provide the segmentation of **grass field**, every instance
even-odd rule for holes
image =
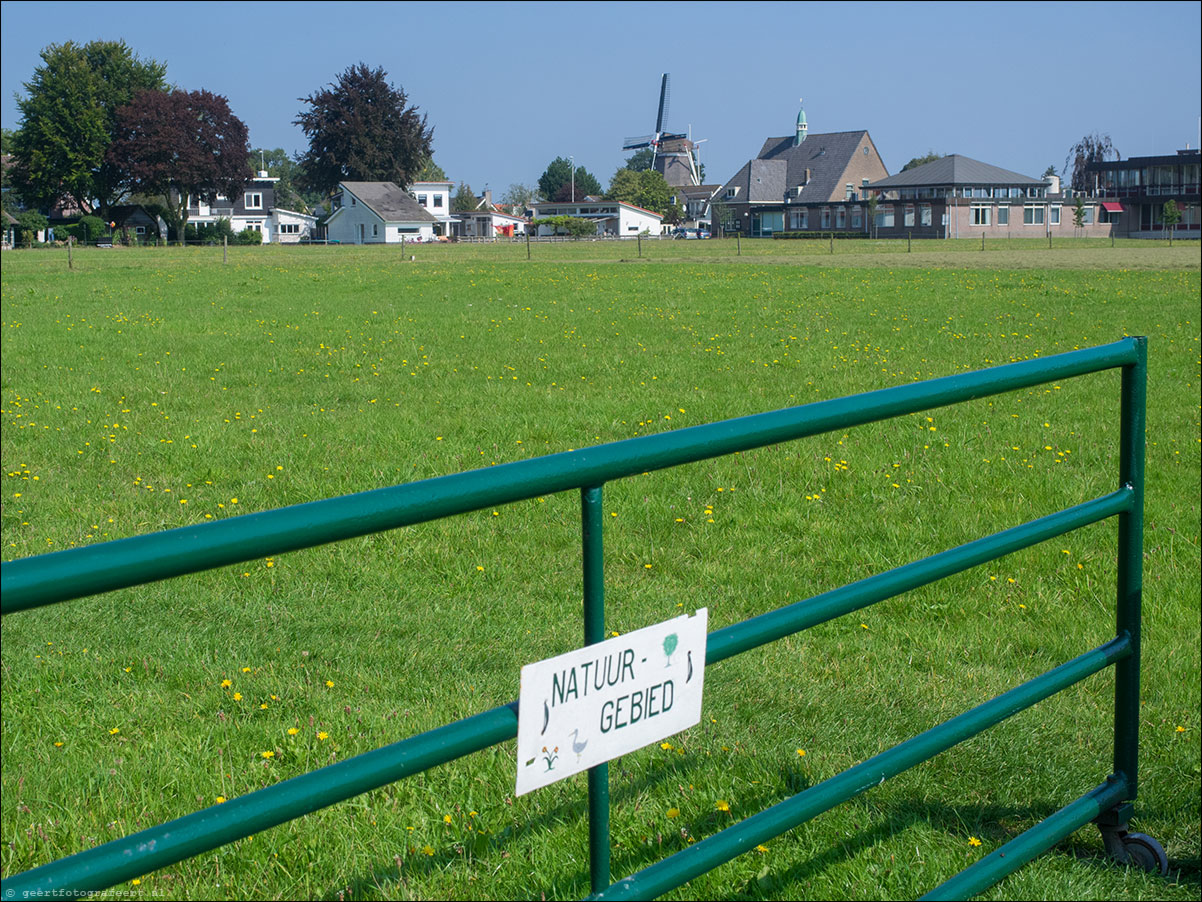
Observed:
[[[1131,333],[1150,337],[1141,784],[1135,827],[1163,842],[1173,869],[1168,880],[1109,865],[1090,827],[986,893],[984,899],[1199,899],[1200,807],[1200,414],[1199,243],[1088,242],[901,243],[677,242],[546,244],[471,245],[399,248],[231,248],[226,266],[220,249],[76,251],[73,272],[59,250],[3,254],[3,540],[6,560],[1107,343]],[[2,866],[6,876],[517,698],[519,666],[580,645],[579,498],[567,493],[11,616],[3,619]],[[711,630],[1114,489],[1117,475],[1118,375],[1107,373],[612,483],[605,487],[607,628],[621,633],[707,605]],[[1113,632],[1115,528],[1105,522],[712,667],[701,726],[611,763],[614,877],[624,876],[1103,642]],[[514,800],[512,741],[145,877],[133,890],[149,898],[558,898],[588,894],[585,778],[577,777]],[[669,898],[896,898],[919,895],[1095,785],[1110,772],[1112,684],[1107,671],[670,894]]]

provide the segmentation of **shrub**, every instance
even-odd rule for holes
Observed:
[[[255,229],[247,228],[237,234],[236,238],[238,245],[258,245],[262,243],[262,233]]]

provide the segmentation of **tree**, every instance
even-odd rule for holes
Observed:
[[[1165,229],[1168,233],[1170,246],[1172,245],[1173,234],[1176,227],[1182,220],[1182,215],[1180,207],[1175,200],[1170,199],[1165,202],[1163,206],[1163,220]]]
[[[333,83],[306,98],[299,98],[310,107],[300,112],[294,123],[300,126],[309,140],[309,148],[299,160],[304,171],[306,187],[328,194],[342,181],[391,181],[406,189],[432,155],[433,130],[415,106],[410,106],[405,91],[390,84],[382,66],[373,70],[361,62],[344,71]]]
[[[1049,165],[1042,175],[1045,179],[1051,176],[1057,176],[1057,171],[1054,165]]]
[[[501,198],[501,202],[509,207],[514,211],[524,211],[536,198],[536,189],[522,184],[511,184]]]
[[[431,155],[425,158],[415,175],[414,181],[446,181],[447,177],[445,171],[436,163]]]
[[[903,172],[917,167],[943,158],[946,155],[936,152],[932,149],[926,154],[912,159],[901,168]]]
[[[1085,209],[1083,199],[1079,193],[1075,200],[1075,202],[1072,215],[1075,229],[1083,229],[1085,222]]]
[[[636,171],[621,167],[615,173],[609,190],[605,196],[607,200],[613,200],[632,204],[662,215],[670,222],[680,221],[683,213],[678,204],[672,204],[673,191],[661,173],[652,169]]]
[[[16,218],[20,236],[19,240],[24,242],[27,247],[32,247],[33,242],[36,238],[37,232],[45,230],[48,225],[48,219],[35,211],[29,210],[20,213]]]
[[[202,89],[194,92],[174,91],[167,93],[143,91],[117,113],[117,134],[108,152],[108,163],[121,173],[121,188],[165,197],[168,219],[183,243],[190,195],[213,202],[218,194],[233,198],[246,182],[250,163],[247,126],[232,113],[225,98]]]
[[[531,226],[536,229],[541,226],[552,228],[552,234],[565,234],[575,239],[597,235],[597,223],[592,220],[575,216],[562,215],[532,220]]]
[[[1063,170],[1067,173],[1071,170],[1070,186],[1074,192],[1084,192],[1090,187],[1087,181],[1086,169],[1092,163],[1103,162],[1110,158],[1119,159],[1119,152],[1113,146],[1109,136],[1096,133],[1084,137],[1069,149]]]
[[[29,95],[18,101],[22,120],[10,143],[14,161],[13,182],[19,193],[30,204],[47,207],[66,199],[88,213],[97,205],[103,214],[117,198],[119,177],[106,158],[117,128],[117,111],[130,102],[139,91],[163,91],[166,65],[152,60],[140,60],[123,41],[93,41],[81,46],[73,42],[45,47],[40,54],[43,61],[25,87]]]
[[[574,195],[576,200],[588,195],[599,195],[603,192],[600,183],[583,167],[575,167],[573,180],[573,163],[564,157],[558,157],[548,165],[538,182],[539,194],[544,200],[564,202],[572,200]]]
[[[638,150],[625,160],[624,168],[635,172],[639,172],[651,169],[654,163],[654,151],[649,147]]]
[[[305,213],[309,213],[323,199],[320,194],[301,188],[304,174],[300,164],[282,148],[269,149],[255,148],[250,151],[250,169],[253,173],[262,168],[278,180],[275,185],[275,198],[276,206],[289,210]]]
[[[458,189],[451,199],[451,212],[467,212],[475,210],[477,207],[478,201],[471,188],[466,183],[460,182]]]

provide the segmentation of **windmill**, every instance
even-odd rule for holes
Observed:
[[[626,138],[622,150],[651,148],[653,156],[652,167],[663,174],[669,185],[680,186],[685,185],[694,186],[699,184],[698,172],[694,153],[695,145],[688,135],[666,132],[666,128],[670,98],[670,73],[663,73],[654,134]]]

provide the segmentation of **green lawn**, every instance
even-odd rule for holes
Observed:
[[[3,254],[3,538],[6,560],[860,392],[1147,334],[1150,344],[1141,790],[1135,827],[1165,844],[1173,870],[1168,880],[1107,865],[1091,827],[988,892],[985,898],[1199,899],[1200,808],[1199,445],[1199,243],[1016,242],[834,242],[673,241],[549,245],[468,245],[397,248],[231,248],[226,266],[220,249],[76,251],[71,272],[62,250]],[[579,499],[571,492],[8,617],[3,620],[3,874],[8,875],[517,698],[520,666],[580,645]],[[1117,474],[1118,376],[1109,372],[606,485],[606,628],[622,633],[706,605],[711,630],[1115,489]],[[1115,528],[1106,522],[714,666],[699,727],[611,763],[614,877],[630,873],[1101,643],[1113,632]],[[155,898],[560,898],[588,893],[586,794],[583,776],[513,799],[514,745],[510,742],[142,878],[138,891]],[[670,894],[670,898],[894,898],[919,895],[1099,782],[1110,772],[1112,691],[1107,671]]]

